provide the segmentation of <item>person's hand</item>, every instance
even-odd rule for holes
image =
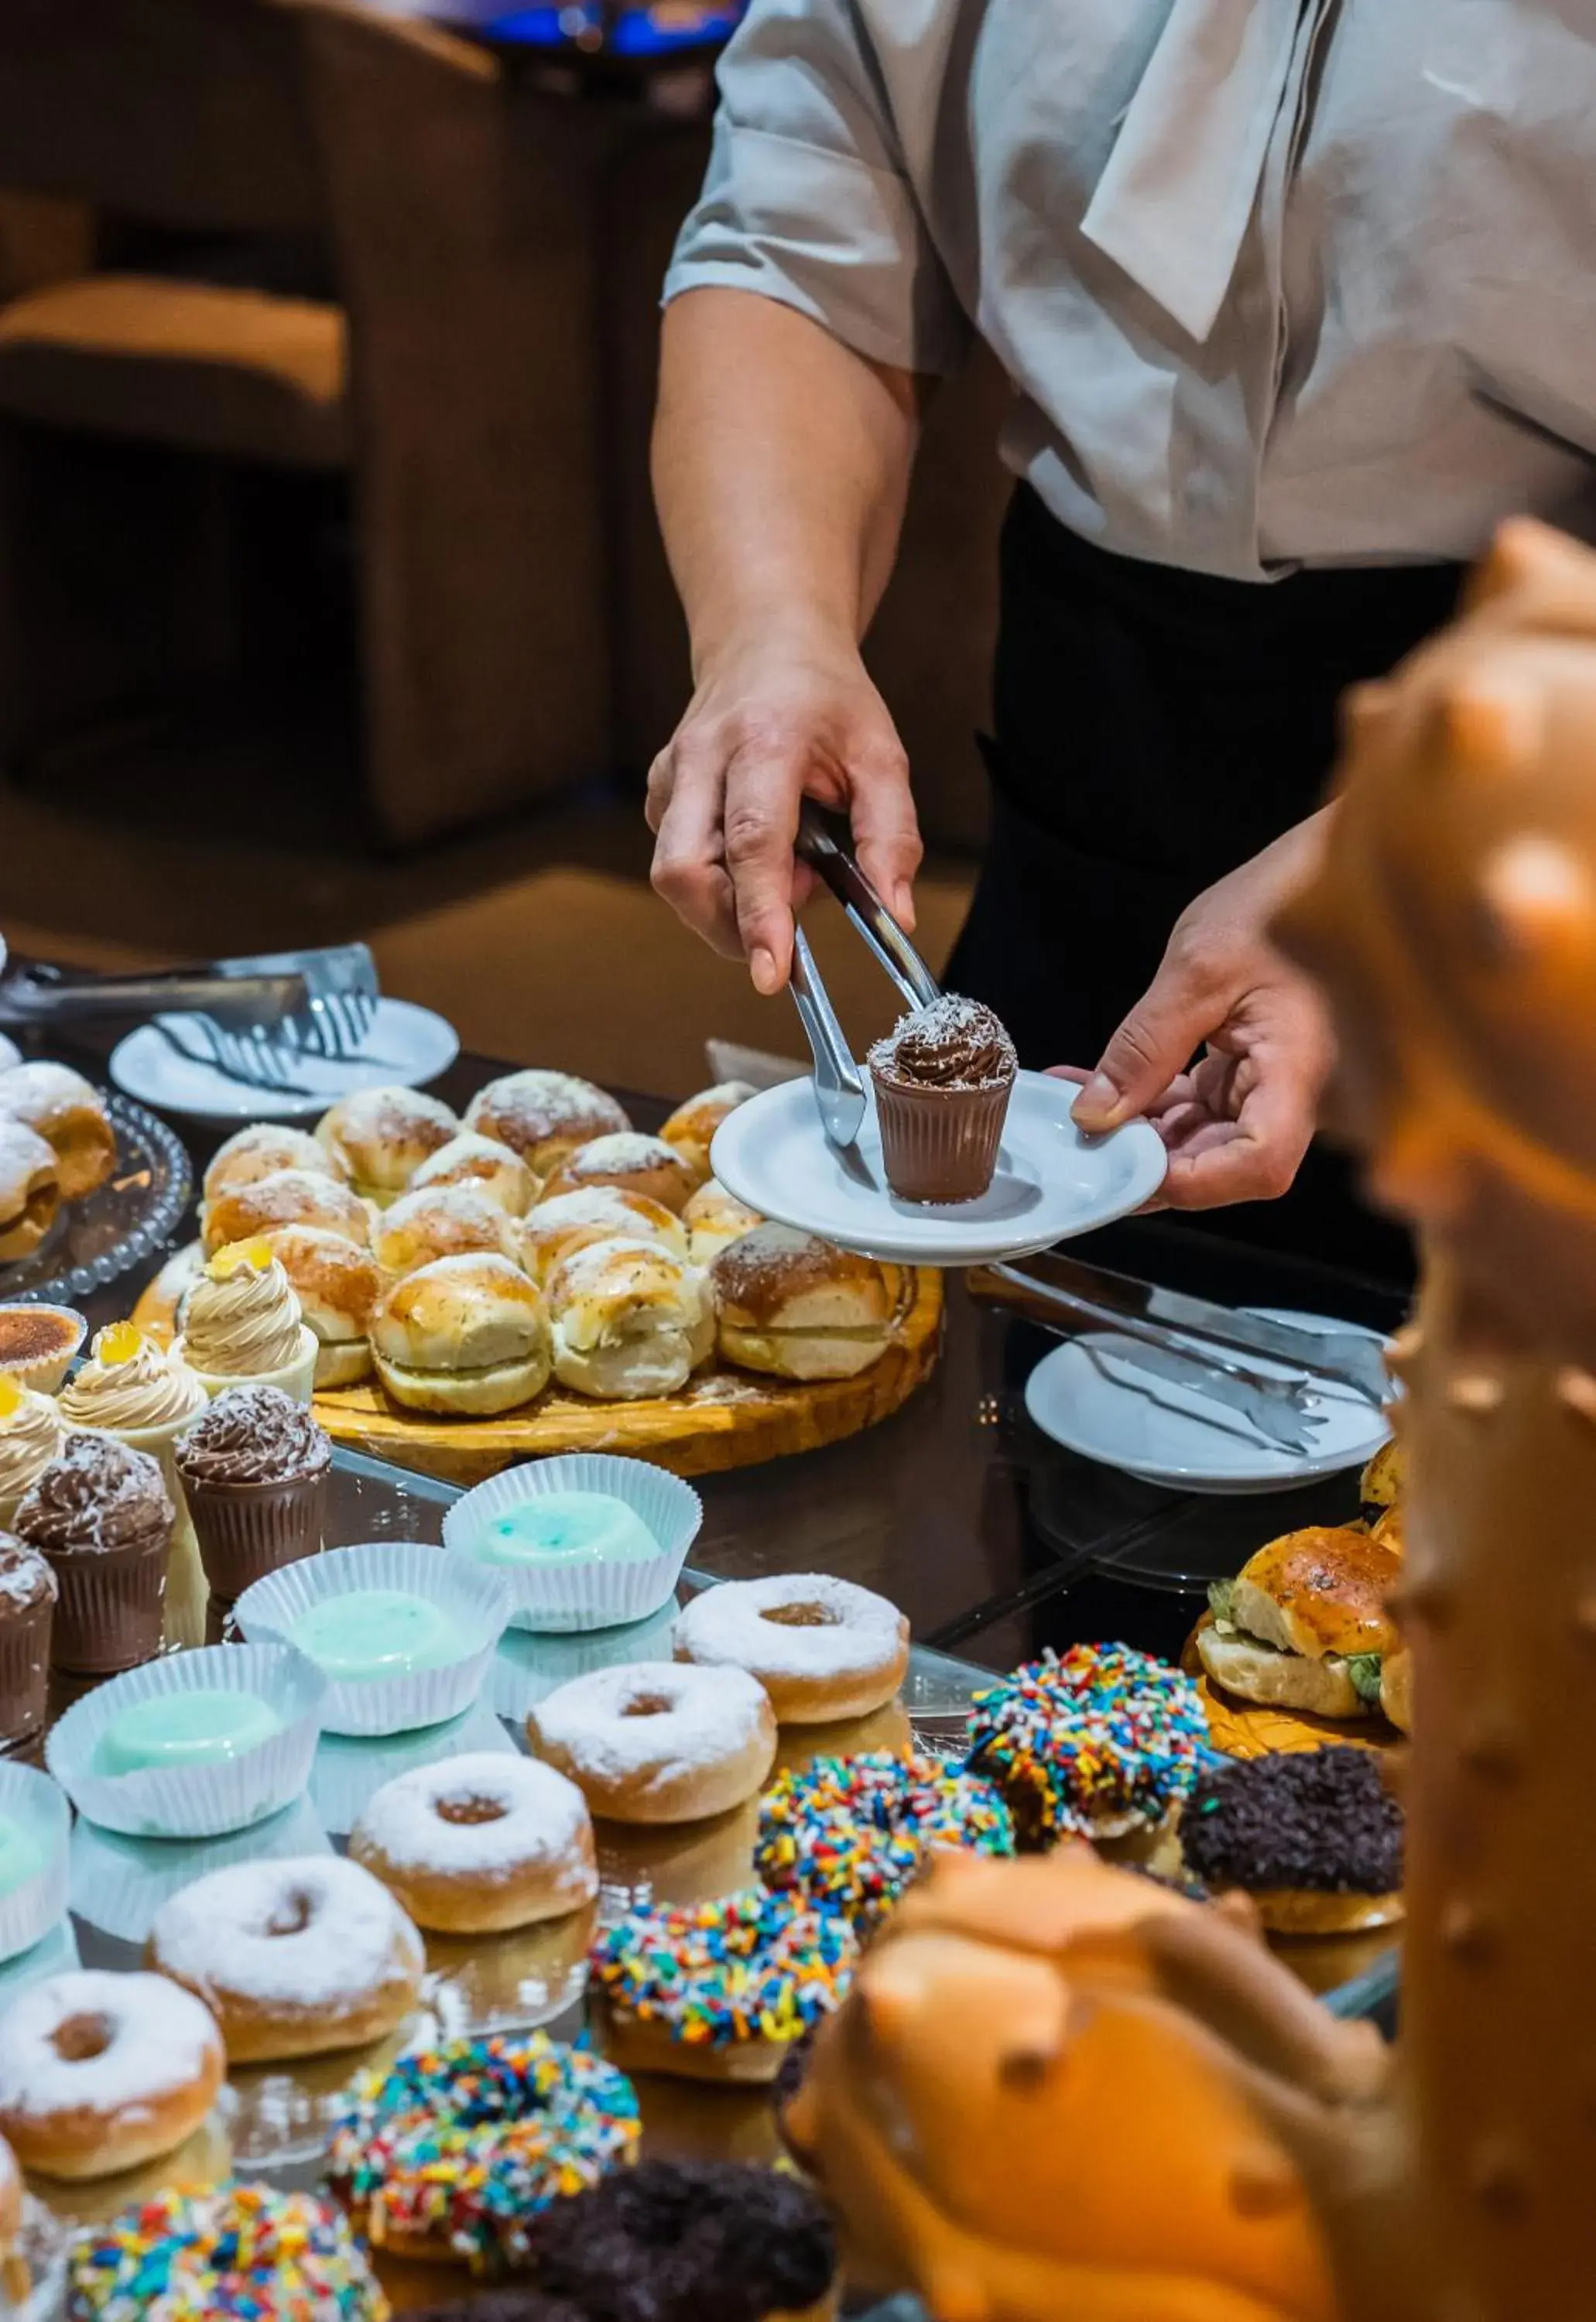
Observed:
[[[724,653],[703,672],[682,723],[651,770],[646,812],[656,838],[652,882],[688,925],[728,957],[747,959],[755,988],[767,995],[784,988],[790,966],[795,912],[809,892],[813,874],[793,856],[800,799],[806,794],[849,815],[860,864],[902,926],[915,925],[911,882],[922,853],[903,745],[851,638],[767,636]]]
[[[1313,1134],[1319,1099],[1335,1056],[1329,1019],[1315,987],[1280,955],[1267,937],[1274,911],[1310,870],[1325,832],[1322,815],[1297,828],[1195,900],[1177,922],[1154,982],[1116,1032],[1092,1075],[1064,1068],[1062,1076],[1085,1082],[1072,1113],[1081,1128],[1101,1133],[1143,1113],[1154,1123],[1170,1153],[1160,1204],[1193,1211],[1279,1196],[1290,1187]]]

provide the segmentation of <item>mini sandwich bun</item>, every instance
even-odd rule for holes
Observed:
[[[710,1149],[716,1131],[729,1114],[758,1092],[749,1083],[734,1081],[720,1083],[696,1095],[676,1109],[660,1129],[661,1138],[679,1152],[701,1185],[711,1176]]]
[[[534,1278],[546,1283],[562,1258],[593,1241],[620,1238],[656,1241],[682,1259],[688,1256],[688,1239],[681,1220],[652,1197],[601,1184],[537,1202],[523,1223],[524,1261]]]
[[[550,1375],[549,1315],[541,1292],[512,1261],[495,1253],[468,1253],[434,1259],[391,1286],[372,1318],[371,1341],[378,1376],[390,1396],[406,1407],[445,1415],[490,1415],[515,1408],[541,1392]]]
[[[760,1213],[735,1198],[713,1176],[694,1193],[682,1212],[682,1221],[688,1230],[689,1254],[697,1265],[708,1266],[723,1248],[765,1220]]]
[[[249,1184],[287,1169],[299,1169],[348,1183],[348,1168],[307,1132],[282,1123],[262,1121],[238,1130],[218,1148],[204,1175],[203,1191],[206,1202],[214,1200],[227,1187]]]
[[[406,1086],[390,1086],[359,1091],[335,1103],[316,1125],[316,1140],[347,1175],[359,1192],[383,1205],[399,1195],[420,1164],[458,1134],[461,1124],[451,1109],[436,1098]]]
[[[1373,1715],[1378,1691],[1377,1659],[1398,1650],[1398,1634],[1386,1606],[1403,1569],[1400,1554],[1358,1526],[1307,1528],[1269,1542],[1251,1559],[1235,1582],[1211,1594],[1216,1619],[1199,1628],[1196,1644],[1205,1669],[1216,1684],[1244,1699],[1339,1719]]]
[[[536,1198],[537,1183],[525,1163],[507,1146],[471,1130],[463,1130],[424,1161],[412,1174],[408,1190],[415,1192],[457,1184],[472,1184],[511,1217],[522,1218]]]
[[[598,1137],[629,1129],[628,1116],[615,1099],[588,1081],[558,1071],[533,1068],[512,1073],[485,1085],[472,1101],[466,1114],[466,1127],[508,1146],[523,1158],[540,1183],[545,1181],[572,1150]]]
[[[223,1186],[205,1206],[202,1235],[207,1256],[233,1242],[260,1238],[289,1225],[314,1226],[338,1234],[363,1249],[370,1246],[372,1211],[367,1202],[333,1175],[291,1166],[246,1184]]]
[[[1405,1461],[1399,1437],[1393,1436],[1373,1457],[1363,1471],[1360,1486],[1360,1498],[1365,1516],[1372,1522],[1382,1511],[1398,1504],[1405,1491]]]
[[[440,1257],[489,1251],[520,1265],[522,1257],[522,1228],[479,1185],[467,1182],[435,1187],[423,1187],[403,1195],[379,1216],[373,1237],[374,1255],[386,1275],[403,1276]]]
[[[664,1139],[629,1130],[596,1138],[569,1155],[543,1185],[543,1199],[552,1200],[566,1193],[599,1185],[609,1185],[643,1194],[679,1215],[699,1182],[687,1162]]]
[[[548,1284],[556,1377],[568,1388],[603,1399],[635,1399],[670,1394],[681,1387],[715,1346],[715,1319],[707,1283],[703,1274],[659,1243],[634,1237],[592,1242],[569,1255],[555,1267]]]
[[[1413,1659],[1410,1648],[1403,1645],[1384,1659],[1382,1666],[1381,1706],[1387,1719],[1404,1734],[1411,1735],[1413,1729],[1412,1714],[1413,1695]]]
[[[709,1273],[718,1313],[718,1348],[724,1358],[742,1367],[786,1377],[816,1380],[853,1377],[879,1359],[890,1342],[902,1290],[901,1272],[787,1226],[762,1222],[730,1244],[714,1260]]]
[[[368,1376],[372,1366],[369,1333],[372,1316],[383,1287],[382,1275],[373,1257],[334,1233],[315,1226],[289,1226],[262,1237],[285,1271],[300,1303],[303,1319],[319,1341],[315,1383],[318,1389],[348,1386]]]

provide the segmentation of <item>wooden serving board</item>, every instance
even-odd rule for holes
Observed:
[[[1273,1752],[1311,1751],[1339,1743],[1361,1747],[1382,1753],[1400,1750],[1405,1739],[1382,1714],[1364,1720],[1331,1720],[1281,1707],[1248,1703],[1213,1686],[1199,1657],[1196,1640],[1202,1628],[1209,1625],[1213,1615],[1206,1614],[1186,1641],[1180,1666],[1192,1679],[1202,1700],[1214,1748],[1225,1754],[1248,1760]]]
[[[910,1269],[891,1345],[877,1364],[850,1381],[788,1382],[717,1364],[701,1373],[678,1395],[632,1403],[595,1401],[553,1386],[523,1410],[489,1419],[450,1421],[402,1411],[374,1380],[315,1396],[316,1419],[339,1445],[461,1486],[472,1485],[519,1460],[571,1452],[610,1452],[644,1458],[685,1476],[751,1465],[815,1449],[862,1431],[895,1412],[934,1368],[939,1349],[943,1297],[941,1275],[933,1269]],[[182,1285],[183,1252],[144,1291],[132,1319],[156,1336],[170,1336]]]

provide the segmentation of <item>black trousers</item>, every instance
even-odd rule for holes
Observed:
[[[1117,557],[1093,547],[1056,523],[1029,487],[1019,487],[1004,526],[993,736],[983,743],[993,791],[991,838],[969,917],[946,971],[947,986],[986,1000],[1009,1026],[1026,1065],[1093,1065],[1122,1017],[1151,982],[1174,920],[1194,896],[1322,804],[1336,754],[1338,698],[1352,682],[1383,673],[1452,614],[1462,576],[1456,565],[1307,571],[1268,585],[1235,582]],[[1317,1146],[1285,1200],[1212,1213],[1213,1226],[1236,1239],[1301,1252],[1384,1280],[1401,1281],[1411,1272],[1406,1237],[1360,1204],[1345,1162]]]

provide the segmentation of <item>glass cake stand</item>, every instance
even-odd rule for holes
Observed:
[[[105,1101],[118,1143],[116,1166],[108,1182],[82,1202],[63,1205],[46,1239],[24,1258],[0,1266],[0,1303],[68,1302],[87,1296],[141,1264],[167,1244],[189,1202],[193,1182],[189,1159],[181,1140],[156,1115],[124,1095],[110,1093]]]

